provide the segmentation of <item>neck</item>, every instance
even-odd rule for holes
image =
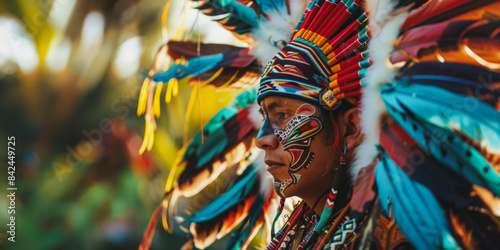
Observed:
[[[337,212],[341,209],[348,203],[350,195],[351,189],[351,185],[350,185],[347,177],[336,187],[337,195],[335,201],[334,209],[333,213]],[[320,194],[318,197],[312,198],[305,198],[303,199],[317,214],[321,216],[323,212],[324,208],[330,192],[330,188]]]
[[[322,193],[321,193],[319,197],[315,197],[307,198],[303,199],[305,203],[306,203],[319,215],[321,215],[323,211],[325,203],[326,203],[328,197],[329,191],[330,190],[327,190]]]

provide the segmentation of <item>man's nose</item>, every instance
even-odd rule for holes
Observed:
[[[262,136],[259,132],[259,136],[256,139],[256,146],[260,149],[264,150],[273,149],[277,147],[279,142],[278,141],[277,137],[273,134],[275,133],[267,134],[263,134]]]

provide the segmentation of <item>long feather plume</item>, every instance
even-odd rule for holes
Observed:
[[[248,213],[252,204],[259,194],[259,182],[253,166],[249,166],[246,170],[229,190],[201,210],[186,219],[186,221],[191,223],[190,229],[191,233],[194,237],[195,246],[202,249],[212,244],[216,240],[224,236],[234,228]]]
[[[363,128],[368,137],[359,152],[357,172],[377,155],[372,149],[378,144],[378,154],[384,154],[375,169],[375,178],[382,207],[385,213],[392,215],[402,231],[417,249],[442,248],[486,249],[497,244],[500,233],[498,219],[500,188],[500,129],[499,74],[499,33],[500,1],[442,0],[419,1],[403,0],[394,1],[374,0],[367,3],[373,37],[370,45],[373,62],[367,74],[368,82],[363,98]],[[359,154],[371,151],[371,157],[360,157]]]
[[[490,21],[487,19],[481,19],[474,21],[457,21],[445,22],[423,26],[407,31],[401,38],[396,46],[396,50],[391,58],[391,62],[394,63],[411,60],[421,62],[427,61],[456,62],[485,66],[492,69],[496,69],[500,67],[500,63],[497,53],[494,53],[500,45],[498,33],[499,27],[499,21]]]
[[[497,163],[490,164],[478,151],[463,143],[454,130],[459,129],[480,142],[491,151],[498,152],[500,126],[497,122],[500,118],[500,112],[481,102],[474,102],[480,112],[474,112],[463,107],[458,109],[456,105],[467,103],[468,97],[454,94],[435,87],[425,86],[417,84],[410,84],[405,81],[394,85],[394,89],[382,93],[382,97],[386,103],[389,112],[425,149],[428,153],[432,153],[442,162],[453,170],[462,174],[473,183],[487,188],[497,195],[500,195],[500,189],[498,185],[500,179]]]
[[[498,2],[494,2],[487,0],[464,0],[452,1],[446,0],[448,1],[431,1],[419,8],[412,11],[406,19],[401,29],[402,33],[411,28],[429,24],[436,23],[448,20],[461,20],[474,19],[485,14],[485,12],[494,12],[498,17],[499,11],[498,6]]]
[[[376,166],[375,175],[382,207],[388,214],[393,214],[402,231],[417,249],[453,249],[458,247],[458,243],[453,238],[448,228],[444,212],[433,195],[425,186],[413,181],[388,157],[384,157],[380,163]]]

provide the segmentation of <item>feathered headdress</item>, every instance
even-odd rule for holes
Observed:
[[[310,3],[297,26],[288,44],[268,63],[261,77],[258,100],[259,102],[268,95],[289,96],[320,105],[328,110],[336,109],[340,104],[342,100],[347,100],[356,105],[359,101],[362,83],[361,79],[365,73],[366,69],[370,64],[365,45],[369,39],[370,34],[366,26],[367,16],[359,5],[359,0],[337,0],[325,1],[317,0]]]
[[[392,1],[369,1],[370,26],[374,36],[369,45],[373,64],[367,75],[367,86],[363,94],[362,126],[367,139],[358,149],[358,159],[353,168],[354,177],[364,175],[359,167],[364,167],[377,158],[381,159],[373,170],[381,206],[384,212],[393,216],[400,229],[417,249],[490,249],[499,247],[500,226],[499,222],[500,210],[500,135],[499,48],[500,1],[482,0],[432,0],[428,1],[410,0]]]

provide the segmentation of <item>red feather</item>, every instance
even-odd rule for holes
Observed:
[[[372,203],[372,202],[376,196],[375,191],[373,188],[375,184],[375,167],[379,162],[378,160],[360,170],[353,185],[353,191],[351,203],[351,209],[357,211],[361,213],[366,211],[366,206]]]
[[[500,58],[498,55],[498,51],[500,51],[500,44],[498,40],[491,40],[488,38],[484,38],[470,39],[465,38],[461,39],[448,40],[444,45],[435,46],[436,41],[428,41],[409,46],[403,49],[399,49],[393,53],[389,60],[393,63],[402,62],[411,60],[421,62],[431,61],[452,62],[477,65],[485,67],[489,67],[486,63],[500,64]]]
[[[259,78],[261,73],[261,69],[259,65],[255,62],[243,69],[232,67],[227,67],[223,68],[221,73],[214,79],[210,79],[221,69],[215,69],[199,75],[190,79],[188,83],[190,84],[205,83],[203,86],[212,86],[218,88],[222,87],[225,89],[246,89],[255,83]]]
[[[241,48],[239,47],[223,44],[212,44],[200,43],[200,47],[199,54],[197,48],[198,44],[196,42],[186,41],[170,41],[167,43],[168,49],[167,53],[171,58],[177,59],[183,56],[187,59],[196,57],[201,56],[211,55]]]
[[[139,247],[139,250],[145,250],[149,249],[155,230],[156,222],[161,210],[162,210],[162,204],[159,204],[154,211],[153,215],[151,217],[146,230],[144,234],[143,239]]]
[[[412,11],[406,19],[401,29],[401,33],[409,29],[418,26],[440,22],[453,18],[455,20],[462,15],[468,13],[479,11],[489,10],[496,11],[490,8],[485,8],[486,5],[491,5],[491,0],[444,0],[440,1],[431,1],[423,6]]]

